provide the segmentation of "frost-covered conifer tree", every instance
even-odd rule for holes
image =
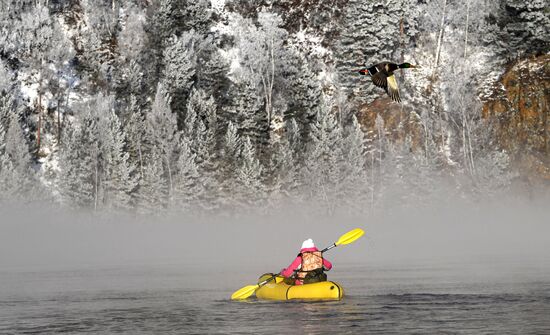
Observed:
[[[346,191],[346,199],[349,199],[350,204],[357,209],[360,209],[364,207],[366,199],[365,199],[367,187],[366,183],[367,179],[365,147],[365,137],[360,125],[355,116],[353,116],[352,123],[348,129],[348,133],[343,142],[344,166],[343,176],[344,176],[342,183]]]
[[[342,165],[343,161],[342,148],[342,131],[333,114],[330,112],[329,107],[324,104],[319,108],[316,120],[312,125],[310,136],[310,141],[306,155],[303,180],[307,180],[309,191],[312,197],[322,202],[329,212],[333,211],[334,207],[341,195],[340,183],[343,178],[342,173]]]
[[[91,209],[97,209],[99,181],[99,147],[97,135],[97,120],[90,112],[86,112],[80,124],[80,127],[69,125],[63,135],[62,146],[60,151],[59,164],[60,169],[58,179],[58,186],[62,202],[70,206]]]
[[[31,168],[31,163],[29,149],[23,134],[18,118],[17,114],[11,114],[9,127],[6,132],[1,122],[0,125],[0,140],[3,144],[0,144],[0,179],[5,184],[0,187],[0,199],[11,200],[28,199],[36,182],[34,174]]]
[[[237,175],[242,147],[242,142],[240,136],[239,136],[237,127],[231,122],[229,122],[226,133],[223,140],[222,154],[220,166],[221,170],[221,182],[223,190],[223,195],[226,199],[224,201],[230,205],[234,205],[234,198],[232,196],[237,189]]]
[[[189,115],[188,120],[190,121],[186,123],[186,127],[190,127],[195,126],[197,120],[202,120],[207,128],[211,130],[216,134],[217,122],[217,118],[216,105],[214,100],[212,96],[207,96],[205,92],[199,89],[195,90],[195,88],[191,93],[187,105],[187,112]]]
[[[190,142],[192,141],[186,136],[182,136],[179,145],[179,157],[176,165],[176,169],[174,181],[174,189],[173,206],[185,212],[192,212],[198,209],[197,199],[199,199],[203,190],[200,180],[196,162],[196,154],[192,153]]]
[[[211,1],[207,0],[187,0],[181,1],[179,5],[181,9],[183,19],[181,23],[183,30],[194,30],[201,34],[201,35],[205,35],[209,33],[210,26],[212,25],[212,17],[213,13],[212,10]]]
[[[163,86],[159,83],[151,111],[147,116],[148,126],[152,143],[152,150],[161,158],[161,162],[163,166],[163,170],[166,174],[165,178],[167,181],[168,189],[166,193],[171,198],[173,191],[173,165],[176,161],[177,145],[180,135],[177,129],[177,122],[176,115],[171,111],[170,104],[170,97],[165,90]]]
[[[197,50],[196,67],[196,78],[195,87],[205,92],[207,96],[212,96],[215,100],[220,112],[223,106],[228,105],[230,101],[230,90],[232,83],[228,76],[229,68],[229,61],[220,51],[222,37],[216,36],[208,36],[199,42]]]
[[[295,119],[287,120],[285,130],[279,141],[274,148],[271,161],[272,170],[272,183],[271,198],[276,198],[281,196],[294,199],[298,198],[301,185],[302,185],[300,172],[302,171],[301,151],[301,140],[297,124]]]
[[[298,59],[299,64],[296,69],[296,72],[291,75],[289,79],[289,84],[291,88],[291,94],[288,100],[288,109],[285,113],[285,119],[293,118],[300,127],[302,140],[308,139],[309,128],[315,117],[315,112],[322,101],[321,92],[321,88],[315,74],[311,69],[310,66],[305,59]]]
[[[548,52],[550,49],[550,15],[548,14],[549,6],[547,1],[543,0],[524,1],[520,0],[502,0],[501,5],[504,9],[501,16],[501,22],[500,26],[504,25],[504,29],[501,29],[500,40],[498,44],[505,43],[504,47],[509,56],[517,56],[516,53],[527,54]]]
[[[266,114],[261,111],[262,107],[262,103],[253,82],[248,81],[244,81],[234,86],[233,96],[233,103],[231,107],[231,113],[228,113],[230,120],[236,125],[239,130],[239,135],[243,137],[248,137],[255,148],[262,149],[268,143],[269,135],[269,129],[267,125],[267,121]]]
[[[217,153],[217,147],[218,123],[215,103],[212,97],[207,97],[205,93],[201,90],[194,90],[191,94],[187,106],[187,113],[185,133],[192,141],[190,143],[192,152],[196,155],[197,166],[204,190],[201,195],[202,206],[206,208],[212,208],[217,207],[220,194],[219,176],[224,173],[219,168],[219,157]]]
[[[161,154],[155,150],[149,153],[147,158],[146,158],[142,176],[139,181],[139,185],[137,197],[137,206],[138,212],[150,214],[155,213],[165,208],[167,204],[167,190],[168,188],[166,180],[164,177],[166,175],[163,162],[163,158]]]
[[[191,139],[190,145],[192,151],[196,156],[197,169],[204,189],[199,200],[200,206],[206,209],[213,209],[219,207],[221,185],[219,183],[219,158],[217,152],[217,140],[218,128],[216,111],[216,107],[212,97],[206,97],[205,93],[200,90],[197,90],[192,93],[188,103],[185,122],[185,126],[183,130],[184,135]]]
[[[184,124],[187,101],[189,95],[194,81],[196,56],[194,46],[196,42],[196,36],[194,32],[188,32],[179,37],[174,36],[169,40],[163,55],[163,64],[164,66],[162,80],[163,85],[172,98],[171,107],[178,118],[178,124],[181,130]]]
[[[160,42],[164,41],[174,35],[178,36],[187,31],[194,30],[202,34],[206,34],[212,22],[212,12],[210,2],[206,0],[190,1],[192,0],[160,0],[151,19],[153,36]]]
[[[205,124],[202,120],[198,119],[196,129],[197,136],[194,138],[192,147],[197,156],[197,164],[201,182],[204,190],[201,194],[199,201],[200,206],[205,209],[212,210],[218,209],[220,205],[220,200],[222,187],[219,181],[219,176],[220,172],[219,165],[219,161],[216,148],[216,143],[215,128],[207,128]]]
[[[86,64],[90,75],[90,83],[103,90],[110,91],[116,83],[113,72],[115,69],[118,50],[117,45],[117,35],[120,23],[119,8],[113,9],[110,4],[89,0],[82,0],[81,4],[84,17],[85,26],[81,26],[81,33],[80,37],[77,41],[77,48],[84,49],[81,56],[82,62]]]
[[[6,92],[10,91],[12,84],[13,86],[12,76],[10,72],[2,60],[1,58],[0,61],[0,96],[1,96]]]
[[[129,162],[136,167],[135,173],[139,176],[143,175],[144,156],[147,150],[147,147],[151,147],[150,140],[147,136],[145,120],[144,114],[137,104],[137,98],[131,96],[129,106],[128,104],[124,128],[127,138],[127,151],[129,154]]]
[[[145,13],[135,5],[129,2],[123,9],[124,16],[121,23],[121,30],[116,37],[117,39],[117,52],[114,72],[117,91],[117,95],[122,98],[133,96],[138,98],[142,104],[144,100],[144,96],[148,93],[145,90],[149,73],[156,64],[155,60],[155,56],[147,47],[149,42],[145,30],[146,20]]]
[[[257,157],[252,143],[248,137],[244,137],[243,146],[241,156],[241,160],[238,172],[239,190],[239,197],[244,205],[256,207],[260,206],[265,200],[265,189],[261,179],[263,167]]]
[[[105,116],[105,128],[101,137],[101,145],[103,165],[103,190],[104,197],[103,201],[106,206],[112,208],[127,210],[133,206],[131,196],[134,191],[137,184],[137,180],[134,174],[135,167],[129,159],[129,155],[126,144],[126,135],[122,129],[120,121],[115,113],[112,110],[109,115]]]
[[[17,180],[13,177],[15,173],[13,166],[10,159],[5,150],[6,145],[5,142],[5,129],[1,121],[0,124],[0,203],[12,199],[18,187]]]
[[[5,137],[5,151],[11,159],[14,166],[18,173],[24,176],[28,175],[30,171],[31,160],[29,152],[29,148],[23,133],[23,131],[19,122],[17,114],[13,113],[10,119],[11,119],[9,127]]]

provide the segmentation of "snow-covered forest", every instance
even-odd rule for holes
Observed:
[[[543,81],[548,82],[548,60],[531,64],[528,60],[549,55],[550,13],[547,0],[260,0],[0,0],[0,203],[41,202],[75,209],[156,213],[168,210],[194,214],[228,211],[276,211],[287,205],[313,204],[330,214],[341,210],[368,214],[384,206],[456,198],[480,199],[514,192],[525,174],[512,152],[497,141],[495,118],[484,117],[484,104],[504,90],[498,79],[513,66],[526,67],[533,73],[546,69]],[[409,62],[420,67],[396,72],[403,102],[394,102],[367,77],[358,75],[357,70],[382,61]],[[547,103],[543,122],[543,141],[550,143]],[[548,84],[537,91],[548,100]]]

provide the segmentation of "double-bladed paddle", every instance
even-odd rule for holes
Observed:
[[[231,300],[241,300],[246,299],[252,295],[256,290],[274,279],[278,274],[274,274],[273,276],[255,285],[249,285],[242,288],[234,292],[231,296]],[[357,228],[352,230],[341,236],[335,243],[328,247],[322,250],[321,252],[325,252],[337,246],[349,244],[355,241],[365,234],[361,228]]]

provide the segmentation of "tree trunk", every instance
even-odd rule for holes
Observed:
[[[168,203],[171,203],[173,191],[173,187],[172,174],[170,166],[170,162],[167,156],[166,158],[167,166],[169,181],[169,188]]]
[[[403,63],[404,61],[404,54],[405,50],[404,41],[404,22],[403,17],[401,17],[400,22],[400,46],[401,52],[400,59],[400,63]],[[403,71],[400,72],[403,73]]]
[[[445,28],[445,22],[446,8],[447,0],[444,0],[442,17],[441,20],[440,28],[438,36],[437,48],[436,49],[435,62],[432,73],[432,77],[435,78],[440,59],[441,48],[444,30]]]
[[[61,116],[60,118],[61,111],[61,98],[58,98],[57,109],[57,142],[59,146],[61,142],[60,140],[61,138]]]
[[[469,20],[469,14],[470,4],[470,0],[467,1],[466,18],[465,37],[464,56],[465,59],[467,56],[468,38]]]
[[[270,102],[270,106],[269,117],[268,122],[269,122],[268,126],[268,130],[270,128],[273,109],[272,100],[272,95],[274,83],[275,71],[274,47],[274,45],[273,40],[271,40],[270,55],[271,53],[271,77],[269,90]]]
[[[94,187],[94,211],[97,211],[98,199],[98,189],[99,178],[98,174],[99,172],[98,162],[98,158],[96,154],[95,174]]]
[[[42,94],[41,87],[39,87],[38,98],[38,116],[37,135],[37,155],[39,155],[41,147],[41,137],[42,117]]]

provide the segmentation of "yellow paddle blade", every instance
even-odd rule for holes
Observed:
[[[248,285],[238,290],[231,295],[231,299],[234,300],[241,300],[246,299],[252,295],[256,290],[260,286],[258,285]]]
[[[362,229],[358,228],[353,230],[352,230],[345,234],[340,237],[336,243],[335,241],[335,245],[345,245],[353,242],[359,238],[364,235],[364,231]]]

